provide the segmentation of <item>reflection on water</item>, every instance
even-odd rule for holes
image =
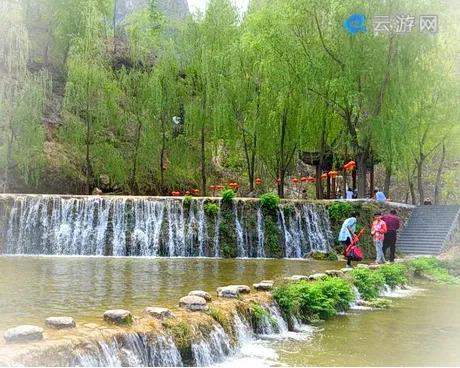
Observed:
[[[74,317],[77,322],[94,321],[107,309],[126,308],[138,315],[145,306],[175,306],[180,298],[195,289],[203,289],[214,295],[217,287],[228,284],[251,284],[259,281],[285,275],[308,274],[336,267],[343,267],[341,263],[296,260],[214,259],[116,258],[90,257],[26,257],[0,256],[0,334],[6,329],[21,324],[34,324],[43,325],[45,319],[50,316],[67,315]]]

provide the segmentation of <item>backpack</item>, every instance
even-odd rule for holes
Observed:
[[[361,261],[363,258],[362,250],[358,246],[351,244],[346,248],[346,257],[352,261]]]

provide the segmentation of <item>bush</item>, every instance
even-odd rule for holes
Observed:
[[[232,202],[233,198],[235,197],[235,193],[233,189],[227,189],[222,192],[222,200],[225,202]]]
[[[188,206],[192,203],[193,199],[193,196],[189,195],[186,195],[183,200],[183,204],[186,206]]]
[[[338,311],[343,311],[347,309],[354,298],[350,285],[344,280],[339,278],[328,278],[327,280],[311,283],[304,281],[294,283],[284,284],[274,290],[273,295],[286,316],[294,316],[303,320],[313,320],[318,318],[325,319],[336,315]]]
[[[411,261],[410,265],[414,268],[417,275],[431,279],[436,282],[440,283],[449,284],[460,284],[460,278],[455,277],[449,274],[447,270],[443,267],[443,263],[435,257],[421,257]]]
[[[408,269],[404,264],[399,264],[397,265],[384,265],[379,267],[374,273],[380,274],[384,277],[385,282],[389,287],[394,288],[397,286],[407,284],[408,280],[406,276]]]
[[[348,218],[350,214],[353,210],[354,208],[350,203],[346,202],[334,202],[327,207],[331,221],[338,223],[342,222],[343,221],[347,218]]]
[[[329,254],[328,252],[327,258],[328,260],[333,261],[338,261],[338,257],[336,253],[332,252],[330,252]]]
[[[218,213],[219,208],[218,208],[217,204],[210,202],[206,202],[204,206],[204,210],[206,214],[212,216],[216,216]]]
[[[353,283],[358,290],[361,296],[365,300],[371,300],[375,299],[379,296],[379,292],[384,288],[385,283],[385,279],[382,273],[374,272],[367,269],[355,269],[351,271],[351,278]]]
[[[270,210],[274,210],[278,207],[281,202],[280,198],[278,195],[271,193],[264,193],[259,199],[260,204],[261,202],[261,206],[265,208]]]

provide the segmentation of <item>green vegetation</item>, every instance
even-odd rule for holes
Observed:
[[[393,288],[397,286],[404,285],[408,283],[408,277],[409,271],[408,267],[404,264],[398,264],[394,265],[382,265],[373,273],[382,275],[386,285],[387,285]]]
[[[388,299],[378,298],[373,300],[365,302],[365,306],[367,306],[373,308],[381,309],[390,308],[392,305],[392,301]]]
[[[233,189],[227,189],[222,192],[222,201],[227,203],[231,203],[232,201],[235,197],[235,193]]]
[[[385,280],[384,276],[380,273],[375,272],[365,269],[354,269],[351,273],[351,277],[352,283],[356,286],[363,300],[371,300],[375,299],[379,296],[379,292],[383,289],[385,284]]]
[[[457,10],[438,5],[439,0],[425,1],[398,0],[398,9],[418,14],[437,14],[444,30],[434,37],[426,32],[412,32],[411,37],[395,37],[391,34],[367,32],[352,37],[342,28],[343,20],[364,4],[362,0],[341,1],[279,0],[256,2],[242,19],[229,0],[210,0],[203,14],[174,20],[162,11],[170,1],[148,1],[148,6],[135,10],[121,22],[119,18],[121,10],[112,0],[38,1],[11,0],[0,10],[3,21],[0,27],[0,68],[8,77],[0,80],[0,179],[5,189],[16,189],[28,182],[47,185],[46,179],[53,178],[57,189],[63,186],[62,180],[77,184],[77,192],[89,192],[95,185],[107,192],[115,191],[132,194],[166,194],[179,187],[199,187],[203,196],[207,195],[209,184],[239,178],[242,193],[254,192],[255,175],[260,172],[265,191],[276,190],[282,198],[293,175],[298,176],[297,159],[300,152],[319,152],[319,161],[326,163],[331,152],[333,165],[337,170],[346,160],[353,159],[357,164],[359,197],[367,194],[366,170],[377,163],[385,174],[388,192],[390,183],[396,182],[398,191],[390,196],[400,201],[423,202],[428,184],[436,188],[435,203],[460,201],[460,191],[456,183],[460,166],[453,166],[460,149],[457,143],[460,85],[456,68],[460,48]],[[391,2],[368,0],[364,10],[366,16],[394,13]],[[345,203],[341,208],[331,208],[331,217],[338,217],[347,208]],[[289,190],[289,196],[297,196],[296,190]]]
[[[338,259],[338,257],[336,253],[332,252],[330,252],[329,254],[328,252],[327,258],[328,260],[333,261],[337,261]]]
[[[349,217],[350,213],[354,210],[354,207],[348,202],[335,202],[327,206],[327,209],[329,213],[330,220],[336,223],[340,223],[344,221],[345,219]]]
[[[312,283],[306,281],[302,281],[295,283],[290,283],[282,285],[274,290],[273,295],[283,311],[287,316],[292,315],[305,321],[313,320],[319,318],[324,319],[329,318],[335,315],[340,311],[347,310],[354,297],[350,284],[346,281],[340,278],[329,278],[324,281],[320,281]]]
[[[193,196],[189,195],[185,195],[187,196],[184,196],[183,203],[185,206],[190,206],[194,199]]]
[[[265,249],[268,249],[268,253],[267,256],[280,258],[283,256],[280,242],[281,240],[281,231],[275,219],[272,216],[268,215],[264,216],[265,238],[266,245]]]
[[[205,213],[211,216],[216,216],[218,213],[218,208],[217,204],[210,202],[206,202],[204,206]]]
[[[280,204],[280,198],[279,196],[272,193],[266,193],[262,195],[261,195],[259,199],[260,203],[262,207],[272,211],[276,209]]]
[[[169,330],[179,350],[184,350],[188,349],[192,340],[194,336],[193,331],[190,325],[183,321],[179,321],[178,323],[163,322],[163,326]]]
[[[441,262],[441,261],[434,257],[421,257],[411,261],[410,266],[414,268],[416,275],[422,277],[427,278],[436,282],[446,284],[460,284],[460,278],[450,275],[448,271],[442,266],[446,265]]]

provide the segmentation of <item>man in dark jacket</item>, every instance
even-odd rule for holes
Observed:
[[[387,232],[385,235],[383,245],[383,250],[384,256],[387,249],[390,248],[390,263],[393,263],[395,258],[396,241],[397,237],[396,235],[398,230],[400,226],[400,221],[395,210],[392,210],[389,215],[385,215],[381,218],[387,225]]]

